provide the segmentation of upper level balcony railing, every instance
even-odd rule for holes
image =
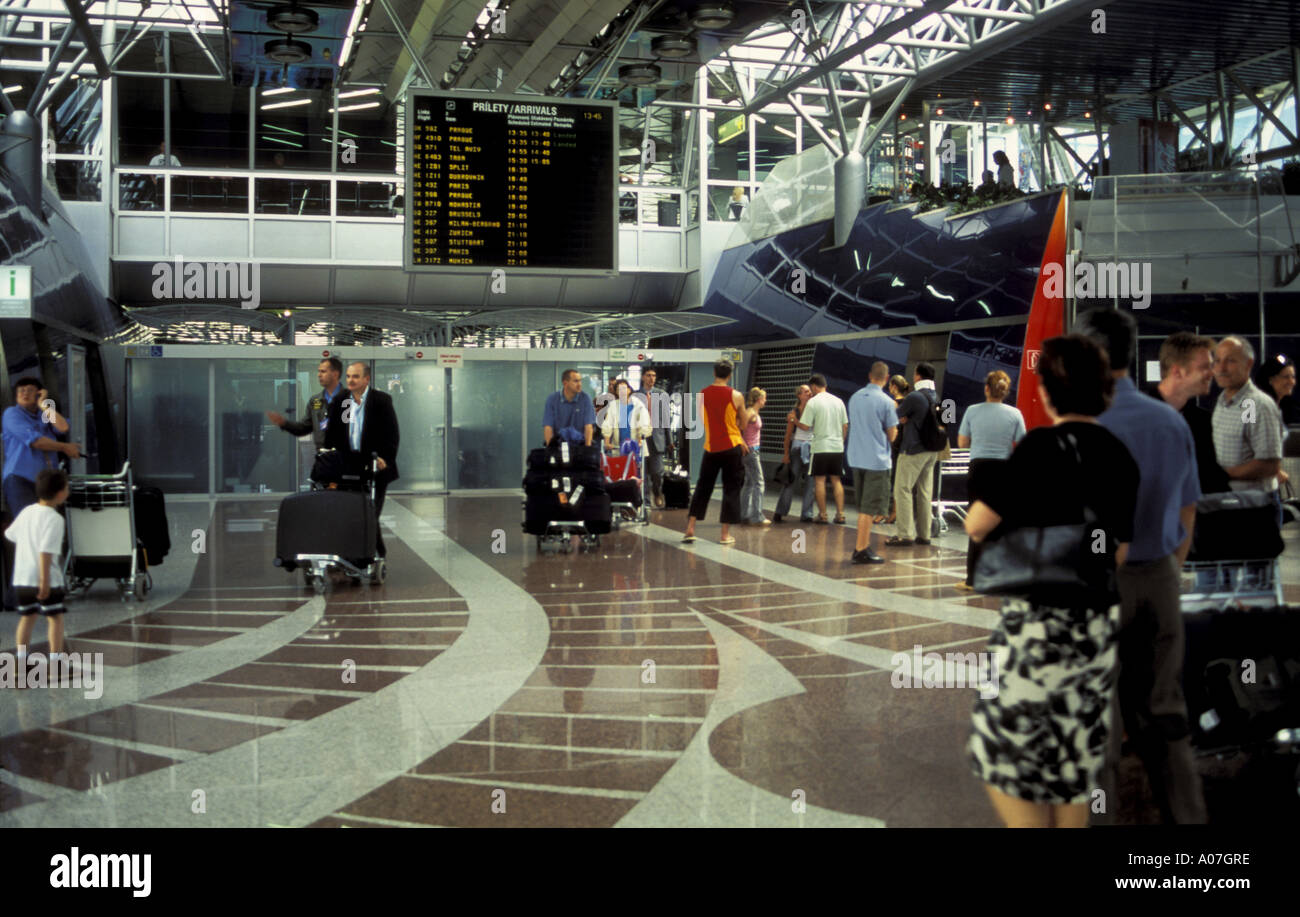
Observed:
[[[393,174],[140,167],[118,167],[114,172],[112,256],[124,259],[190,257],[401,266],[405,181]],[[620,268],[630,270],[688,270],[699,260],[688,251],[687,234],[698,227],[698,193],[681,188],[621,185],[619,198]]]

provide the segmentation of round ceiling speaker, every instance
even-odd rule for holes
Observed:
[[[724,3],[711,2],[705,1],[691,15],[690,22],[698,29],[723,29],[733,21],[735,14],[730,6]]]
[[[304,62],[311,58],[311,45],[306,42],[292,39],[276,39],[267,42],[264,51],[268,58],[278,63],[285,64],[296,64]]]
[[[661,35],[651,39],[651,50],[657,56],[670,59],[676,59],[688,57],[696,51],[696,42],[692,37],[681,35]]]
[[[661,77],[661,69],[653,63],[638,63],[621,66],[618,71],[619,79],[624,83],[631,85],[650,85],[658,82]]]
[[[311,32],[319,28],[319,16],[316,11],[290,4],[274,6],[267,14],[267,23],[270,28],[289,34],[295,34]]]

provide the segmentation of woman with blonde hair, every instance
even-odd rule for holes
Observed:
[[[1020,410],[1002,403],[1010,388],[1010,376],[1000,369],[987,374],[984,390],[986,401],[969,406],[962,419],[958,437],[958,447],[971,449],[967,481],[968,502],[972,505],[998,486],[998,478],[1015,445],[1025,436],[1026,428]],[[981,546],[973,540],[968,544],[966,580],[956,587],[962,591],[972,591],[973,577]]]
[[[759,413],[766,403],[766,392],[762,389],[754,386],[746,396],[746,406],[749,410],[749,421],[742,430],[745,477],[745,482],[741,494],[742,519],[746,524],[759,525],[772,525],[771,521],[763,515],[763,502],[765,491],[765,482],[760,457],[760,446],[762,423]]]

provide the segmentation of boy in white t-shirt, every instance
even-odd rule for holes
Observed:
[[[37,611],[46,618],[51,656],[62,654],[64,647],[63,612],[64,582],[61,558],[65,521],[58,509],[69,497],[68,475],[63,471],[46,469],[38,474],[35,487],[38,502],[25,507],[6,531],[4,536],[16,544],[13,581],[20,618],[16,636],[17,652],[20,665],[24,663]]]

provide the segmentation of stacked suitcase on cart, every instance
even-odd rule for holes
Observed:
[[[1205,495],[1200,501],[1187,569],[1198,581],[1182,598],[1185,650],[1183,678],[1192,744],[1196,748],[1211,823],[1300,818],[1300,653],[1300,609],[1282,601],[1279,558],[1284,549],[1272,496],[1260,490]]]
[[[583,550],[599,545],[599,535],[610,532],[612,515],[611,502],[601,468],[600,446],[554,441],[549,447],[534,449],[529,454],[526,474],[523,483],[525,493],[523,529],[526,533],[538,536],[540,551],[569,550],[571,535],[581,535]]]

